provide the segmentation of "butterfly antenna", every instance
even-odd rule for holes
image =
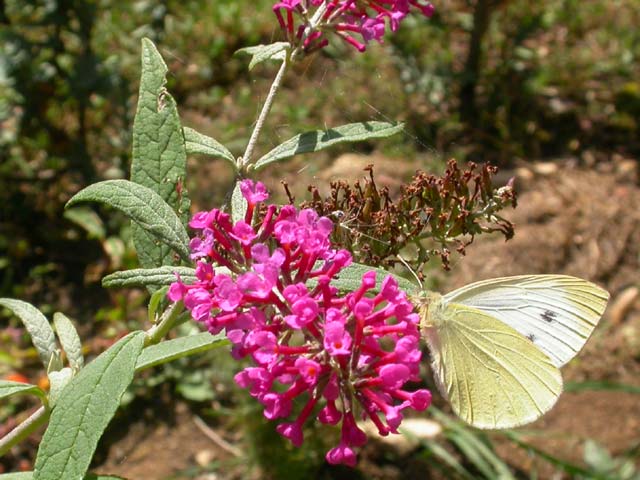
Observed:
[[[400,254],[397,254],[397,257],[401,262],[408,270],[414,277],[417,281],[418,287],[422,288],[422,282],[419,277],[416,273],[415,271],[408,263]]]

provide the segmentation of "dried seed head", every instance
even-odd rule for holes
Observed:
[[[470,163],[462,170],[454,159],[448,162],[444,175],[437,176],[418,171],[407,184],[403,186],[397,198],[392,199],[386,187],[379,188],[375,183],[372,165],[367,167],[368,177],[350,184],[345,181],[331,182],[329,195],[323,199],[315,186],[310,186],[311,200],[303,203],[303,208],[312,208],[322,215],[331,217],[338,225],[333,234],[332,241],[340,247],[349,250],[357,262],[379,266],[391,267],[398,262],[397,255],[409,246],[416,251],[410,266],[420,273],[429,260],[435,256],[440,258],[444,268],[448,270],[453,250],[463,255],[476,236],[483,233],[500,232],[509,240],[514,234],[514,225],[499,215],[500,211],[509,206],[516,207],[516,197],[512,178],[504,187],[494,188],[492,180],[497,170],[495,166]]]

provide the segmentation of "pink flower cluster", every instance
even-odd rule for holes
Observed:
[[[396,433],[405,409],[424,410],[430,405],[431,393],[423,389],[413,391],[402,389],[406,382],[419,380],[420,351],[419,347],[418,316],[393,277],[387,276],[377,289],[376,272],[365,273],[356,291],[343,294],[330,282],[352,261],[348,251],[331,249],[329,235],[333,227],[332,221],[309,209],[298,211],[293,205],[267,207],[257,229],[251,225],[256,205],[268,197],[264,185],[246,180],[240,186],[249,206],[244,221],[232,223],[229,215],[218,210],[197,213],[189,224],[198,234],[191,242],[192,257],[197,261],[197,282],[188,285],[179,280],[170,286],[169,297],[173,302],[182,300],[194,319],[205,324],[210,332],[217,333],[224,329],[233,346],[232,355],[236,358],[249,357],[254,364],[235,375],[235,381],[263,404],[265,417],[272,420],[289,419],[277,425],[277,431],[298,447],[303,443],[303,426],[313,415],[323,424],[341,424],[341,441],[325,455],[328,463],[356,465],[354,448],[366,443],[366,435],[356,424],[357,418],[370,418],[381,435]],[[298,397],[306,398],[304,405],[294,413],[293,402]],[[213,264],[226,267],[228,273],[217,272]]]
[[[308,52],[322,48],[328,44],[325,32],[333,32],[361,52],[365,51],[367,43],[371,40],[381,41],[385,33],[387,21],[393,31],[397,30],[401,22],[408,14],[412,6],[429,18],[435,10],[430,2],[419,0],[280,0],[272,7],[284,32],[285,31],[290,42],[295,44],[302,43],[304,50]],[[295,14],[300,23],[296,28]],[[319,10],[319,19],[314,15]]]

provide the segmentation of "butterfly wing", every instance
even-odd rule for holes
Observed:
[[[609,297],[609,293],[594,284],[578,278],[562,275],[530,275],[498,278],[473,283],[452,292],[444,296],[445,301],[457,303],[479,309],[513,328],[531,341],[550,358],[557,368],[565,364],[579,352],[593,331],[605,309]]]
[[[431,319],[423,329],[432,354],[434,375],[442,394],[447,397],[455,413],[466,422],[478,428],[491,429],[511,428],[531,422],[540,417],[554,405],[562,390],[562,380],[559,370],[546,355],[534,346],[532,342],[501,321],[480,310],[454,303],[446,305],[441,311],[441,318]]]

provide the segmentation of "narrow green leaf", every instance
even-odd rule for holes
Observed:
[[[232,219],[234,223],[240,220],[244,220],[245,216],[248,206],[247,202],[242,193],[240,189],[241,180],[238,180],[235,185],[232,193],[231,204],[231,209]]]
[[[203,154],[215,157],[223,158],[229,162],[235,171],[237,171],[237,167],[235,159],[232,153],[223,145],[216,140],[210,137],[200,133],[193,129],[185,126],[183,129],[186,145],[186,150],[188,154]]]
[[[448,440],[452,442],[462,453],[465,459],[473,465],[478,471],[482,473],[483,478],[496,478],[495,472],[493,470],[482,454],[472,445],[467,442],[465,438],[460,436],[457,432],[450,432],[447,436]]]
[[[290,48],[290,44],[287,42],[277,42],[267,45],[260,45],[243,48],[235,52],[235,54],[247,54],[252,56],[248,69],[250,71],[257,65],[263,62],[271,60],[283,61],[286,57],[286,51]]]
[[[16,473],[0,474],[0,480],[32,480],[34,477],[34,472],[20,472]],[[98,475],[90,473],[84,477],[84,480],[126,480],[124,477],[108,475]]]
[[[433,418],[442,424],[444,428],[444,436],[461,451],[468,463],[470,463],[483,474],[483,478],[496,478],[508,480],[514,480],[513,475],[509,467],[494,451],[485,433],[483,433],[466,425],[459,421],[453,420],[433,406],[429,409]]]
[[[48,365],[46,369],[47,374],[50,374],[52,372],[60,371],[64,365],[62,359],[61,351],[57,348],[52,354]]]
[[[181,279],[186,283],[191,283],[196,282],[195,269],[189,267],[173,266],[163,266],[163,267],[144,269],[134,269],[116,272],[106,276],[102,280],[102,286],[106,288],[120,288],[142,286],[156,286],[154,287],[166,286],[176,281],[176,273],[180,275]]]
[[[88,237],[103,240],[105,239],[106,233],[104,225],[101,219],[94,211],[87,207],[78,207],[66,210],[64,210],[63,217],[81,227],[88,233]]]
[[[170,340],[145,348],[138,359],[136,367],[137,372],[190,355],[229,345],[229,342],[224,335],[220,334],[214,336],[207,332],[197,334]]]
[[[107,180],[90,185],[79,192],[70,199],[66,207],[82,202],[93,201],[106,204],[121,211],[146,231],[155,237],[154,245],[157,247],[161,242],[177,251],[185,260],[189,260],[189,238],[184,226],[176,214],[166,202],[154,191],[142,185],[125,180]]]
[[[521,435],[511,430],[509,430],[500,432],[506,437],[519,447],[527,451],[528,454],[534,454],[551,464],[561,469],[573,477],[574,476],[578,478],[593,478],[588,470],[575,464],[570,463],[562,459],[556,457],[522,440]]]
[[[80,338],[73,324],[70,319],[60,312],[56,312],[53,317],[54,327],[70,365],[75,371],[79,371],[84,365],[84,358],[82,352],[82,347]]]
[[[613,471],[616,467],[616,462],[611,456],[607,449],[606,449],[595,441],[591,439],[586,439],[584,446],[583,458],[585,463],[593,469],[599,472]]]
[[[127,480],[126,478],[118,476],[110,475],[98,475],[90,473],[84,477],[84,480]]]
[[[29,303],[14,299],[4,298],[0,298],[0,305],[10,310],[20,318],[31,337],[32,341],[45,368],[48,368],[53,354],[57,347],[53,330],[45,316],[37,309]]]
[[[258,160],[254,167],[256,171],[274,162],[300,154],[318,151],[343,142],[356,142],[374,138],[388,137],[403,130],[404,124],[373,121],[349,124],[326,130],[321,130],[306,132],[295,136],[276,147]]]
[[[566,382],[564,385],[564,390],[568,392],[595,391],[618,391],[626,393],[640,394],[640,387],[627,384],[623,384],[607,381],[584,381],[582,382]]]
[[[117,268],[121,265],[126,254],[126,246],[124,242],[121,238],[115,236],[111,236],[102,242],[102,246],[105,252],[109,257],[111,265],[115,266]]]
[[[154,191],[173,209],[178,212],[178,216],[185,226],[188,219],[190,201],[185,187],[186,169],[186,156],[185,141],[175,101],[165,88],[167,67],[158,51],[152,42],[145,38],[142,42],[142,69],[137,110],[133,127],[133,145],[131,171],[131,180]],[[176,263],[167,247],[156,242],[154,237],[138,225],[134,225],[133,232],[134,242],[141,265],[145,267],[154,267]]]
[[[166,298],[169,288],[168,286],[163,286],[154,292],[151,296],[149,301],[148,312],[148,319],[151,324],[156,323],[158,320],[157,316],[159,307],[162,301]]]
[[[332,282],[332,285],[343,291],[354,291],[360,287],[364,273],[371,271],[376,271],[377,285],[379,287],[382,281],[386,276],[390,275],[398,282],[399,288],[409,293],[415,293],[417,289],[413,282],[392,273],[381,268],[377,268],[361,264],[354,263],[342,270]]]
[[[447,433],[447,437],[462,451],[466,458],[472,462],[476,467],[480,471],[488,478],[498,478],[506,480],[512,480],[514,478],[507,464],[501,459],[497,455],[478,435],[475,431],[465,426],[458,426],[454,429]]]
[[[89,466],[99,439],[119,406],[120,399],[133,378],[135,365],[142,349],[145,336],[143,332],[137,331],[126,336],[100,355],[79,372],[63,390],[52,413],[49,425],[44,435],[37,454],[34,473],[34,480],[79,480],[83,478]]]
[[[467,470],[464,467],[459,460],[435,440],[423,440],[421,443],[429,452],[440,461],[435,463],[443,464],[453,471],[461,478],[468,480],[474,480],[475,477]],[[436,469],[440,466],[436,464]],[[445,469],[441,468],[439,469],[443,470]]]
[[[46,396],[45,392],[35,385],[27,384],[19,382],[15,382],[6,380],[0,380],[0,399],[7,398],[14,395],[19,394],[32,394],[44,399]]]

